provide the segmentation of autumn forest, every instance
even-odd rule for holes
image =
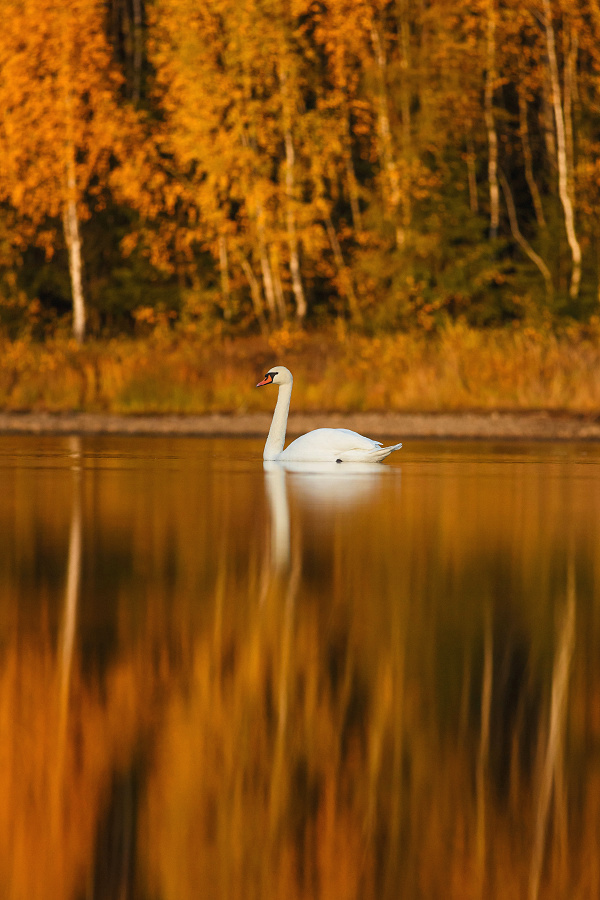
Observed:
[[[431,335],[458,323],[467,330],[587,328],[597,346],[600,288],[600,8],[599,0],[323,0],[7,0],[0,44],[0,330],[3,341],[45,341],[72,334],[77,342],[145,337],[155,329],[199,339],[216,334],[237,337],[339,327],[370,337],[408,332]]]

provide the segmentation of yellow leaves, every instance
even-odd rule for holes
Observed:
[[[307,344],[306,334],[298,326],[291,323],[287,323],[269,334],[268,343],[276,357],[277,356],[293,350],[297,351]]]
[[[0,200],[18,209],[21,231],[45,227],[44,244],[52,250],[48,217],[58,223],[66,199],[65,171],[71,162],[76,168],[76,199],[81,220],[111,201],[134,208],[141,218],[121,245],[126,254],[139,242],[162,269],[177,269],[182,282],[203,280],[233,294],[220,308],[249,308],[251,288],[253,309],[293,309],[291,269],[296,268],[314,296],[343,295],[341,272],[347,268],[360,302],[374,309],[382,294],[366,301],[369,291],[396,277],[390,269],[424,265],[435,239],[445,239],[442,193],[461,196],[451,217],[457,222],[468,194],[472,214],[483,213],[487,152],[482,120],[482,86],[486,78],[485,25],[490,0],[434,0],[425,4],[379,0],[210,0],[154,0],[146,5],[149,87],[147,114],[126,107],[120,94],[123,83],[105,36],[104,0],[10,0],[0,47]],[[494,100],[501,163],[512,170],[522,196],[514,199],[525,224],[530,198],[523,173],[523,151],[517,135],[515,89],[521,85],[528,102],[533,152],[553,166],[542,34],[532,4],[494,2],[496,25]],[[595,219],[599,177],[594,167],[597,78],[591,64],[600,19],[590,6],[588,22],[578,5],[558,0],[553,5],[562,67],[576,36],[583,51],[572,73],[573,157],[579,166],[574,187],[580,212]],[[333,252],[322,222],[329,216],[341,245]],[[475,272],[471,286],[499,280],[492,264],[482,278]],[[392,258],[400,246],[415,252],[412,260]],[[209,247],[215,267],[207,273],[204,251]],[[219,237],[226,234],[230,242],[225,259]],[[424,324],[437,312],[422,308]],[[583,127],[589,131],[588,146],[581,139]],[[436,237],[427,229],[436,216]],[[389,268],[380,278],[374,269]]]
[[[13,4],[7,27],[0,30],[0,104],[6,164],[0,167],[0,198],[6,199],[36,226],[46,219],[60,216],[66,196],[66,171],[72,151],[77,155],[77,187],[81,218],[85,219],[89,212],[81,200],[92,177],[101,178],[107,173],[111,155],[118,144],[114,136],[123,124],[115,98],[123,78],[113,67],[104,32],[104,9],[99,0],[22,0]],[[50,248],[50,232],[46,229],[40,240]]]

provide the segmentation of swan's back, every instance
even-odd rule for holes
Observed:
[[[301,436],[289,444],[287,448],[280,453],[278,458],[284,460],[346,462],[379,462],[403,444],[398,444],[388,447],[383,447],[380,442],[371,439],[348,429],[320,428]]]

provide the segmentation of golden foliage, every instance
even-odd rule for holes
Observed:
[[[12,250],[41,246],[56,267],[65,265],[57,232],[67,204],[79,223],[109,209],[128,223],[114,226],[114,255],[134,272],[133,250],[155,267],[154,275],[175,281],[161,285],[171,307],[185,308],[190,292],[197,298],[188,308],[217,309],[241,333],[251,324],[265,329],[308,314],[349,317],[355,326],[382,329],[413,323],[424,330],[486,298],[479,322],[527,317],[527,308],[544,309],[539,280],[544,271],[549,294],[564,297],[567,248],[557,213],[556,142],[540,4],[435,1],[425,4],[330,0],[325,6],[305,0],[217,0],[199,5],[193,0],[158,0],[144,4],[143,26],[134,22],[138,108],[126,101],[125,76],[108,41],[105,4],[99,0],[6,0],[5,27],[0,35],[0,196],[3,204],[0,264],[13,275],[24,270]],[[581,303],[572,312],[584,319],[593,310],[598,291],[595,263],[598,197],[597,106],[600,19],[596,2],[557,2],[551,6],[562,82],[569,192],[584,255]],[[499,243],[484,236],[488,207],[486,173],[490,152],[481,99],[486,85],[502,170],[515,196],[516,223],[502,212]],[[96,259],[97,279],[119,280]],[[97,289],[98,320],[107,317],[102,288]],[[486,23],[493,11],[494,47],[488,47]],[[107,225],[88,221],[90,235]],[[495,78],[487,81],[491,49]]]
[[[108,172],[111,154],[122,155],[127,139],[125,119],[115,100],[122,77],[112,64],[104,30],[104,8],[98,0],[6,0],[4,25],[0,37],[0,105],[2,109],[2,127],[0,131],[0,150],[3,160],[0,176],[0,197],[9,201],[23,219],[37,226],[49,218],[60,218],[68,197],[67,171],[72,158],[75,163],[77,192],[76,198],[81,218],[90,215],[83,195],[90,190],[93,178],[104,178]]]

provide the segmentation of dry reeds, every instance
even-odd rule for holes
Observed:
[[[348,411],[427,411],[487,409],[526,410],[567,410],[584,414],[600,409],[600,325],[574,326],[559,333],[547,329],[519,328],[476,330],[458,322],[434,334],[415,332],[368,338],[340,330],[310,334],[283,329],[268,338],[239,338],[234,341],[159,330],[143,340],[117,339],[78,346],[75,342],[58,337],[40,345],[27,340],[0,340],[0,408],[7,410],[78,410],[123,413],[194,413],[250,411],[269,407],[269,400],[253,391],[257,376],[272,362],[285,362],[295,374],[294,410],[300,411],[323,410]]]

